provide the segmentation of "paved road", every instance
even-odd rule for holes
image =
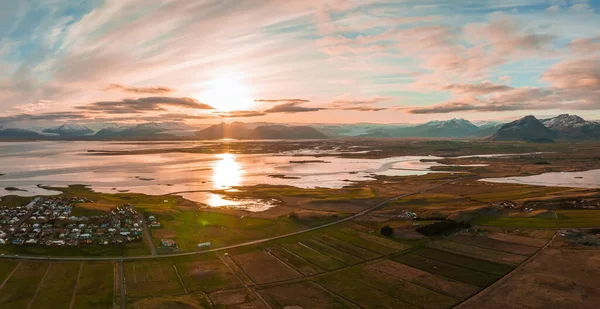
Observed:
[[[427,192],[448,184],[474,178],[475,177],[465,177],[462,178],[446,181],[423,190],[402,194],[386,200],[370,208],[364,210],[351,216],[343,218],[339,220],[303,230],[276,236],[242,243],[234,245],[226,246],[207,250],[168,254],[155,256],[151,255],[140,256],[122,257],[63,257],[41,256],[2,255],[0,258],[9,259],[34,260],[69,261],[110,261],[133,260],[167,258],[185,256],[223,251],[241,247],[263,243],[306,233],[317,230],[349,221],[379,209],[387,204],[402,198]]]

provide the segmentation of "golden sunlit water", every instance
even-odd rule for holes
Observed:
[[[226,189],[235,186],[240,186],[242,183],[243,171],[241,166],[236,159],[236,154],[227,153],[215,155],[219,159],[214,162],[212,179],[214,186],[218,189]]]

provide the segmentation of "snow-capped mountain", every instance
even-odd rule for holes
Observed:
[[[67,137],[84,136],[93,134],[95,131],[85,126],[74,124],[68,124],[64,124],[57,127],[49,128],[42,130],[43,133],[54,134],[58,135],[62,137]]]
[[[548,129],[558,130],[580,126],[582,126],[589,123],[577,115],[561,114],[561,115],[551,118],[540,120]]]
[[[587,121],[576,115],[563,114],[556,117],[542,120],[542,123],[548,128],[558,133],[558,137],[562,139],[581,140],[600,140],[600,123]]]
[[[504,122],[496,121],[488,121],[486,120],[482,121],[478,121],[473,123],[481,129],[493,127],[498,127],[504,124]]]

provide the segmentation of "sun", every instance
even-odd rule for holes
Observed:
[[[251,97],[251,92],[249,87],[243,83],[243,80],[239,74],[228,74],[219,77],[213,80],[209,81],[206,90],[202,96],[203,101],[221,111],[245,110],[249,110],[252,106],[253,101]]]

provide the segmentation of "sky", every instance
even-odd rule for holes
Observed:
[[[594,121],[600,117],[600,1],[572,0],[402,0],[388,1],[366,0],[196,0],[0,0],[0,126],[9,127],[35,123],[182,121],[193,124],[227,121],[299,123],[414,123],[455,118],[507,121],[531,114],[541,117],[572,113]]]

